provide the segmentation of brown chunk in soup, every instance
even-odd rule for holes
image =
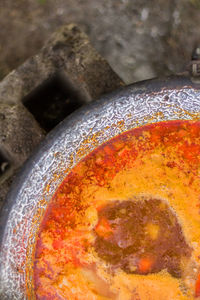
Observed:
[[[191,249],[187,243],[175,214],[164,201],[157,199],[147,199],[140,201],[115,201],[99,211],[99,222],[95,229],[96,235],[95,248],[100,258],[112,264],[114,269],[120,268],[127,273],[145,274],[158,272],[165,269],[174,277],[181,277],[182,272],[181,267],[181,262],[184,258],[188,259],[191,254]]]

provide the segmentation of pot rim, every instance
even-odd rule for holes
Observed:
[[[71,128],[76,124],[80,124],[83,122],[89,122],[88,114],[96,113],[96,118],[100,120],[103,109],[106,109],[109,105],[113,105],[131,96],[134,97],[137,95],[152,95],[156,96],[156,93],[163,91],[163,95],[169,90],[174,90],[174,92],[178,92],[183,89],[199,91],[200,87],[199,85],[191,82],[190,78],[183,76],[172,76],[162,79],[152,79],[139,82],[123,87],[109,94],[103,96],[98,100],[84,106],[73,113],[64,120],[51,131],[34,151],[30,158],[25,163],[16,177],[12,185],[0,214],[0,249],[3,248],[4,237],[9,219],[14,205],[20,200],[19,197],[20,192],[36,164],[42,159],[42,155],[52,150],[58,139],[66,130]],[[1,254],[0,259],[1,261],[3,258],[3,254]]]
[[[98,108],[99,109],[105,105],[109,101],[117,101],[118,98],[127,96],[131,93],[136,94],[157,92],[163,89],[178,89],[184,87],[189,87],[197,89],[200,89],[199,85],[192,82],[189,77],[185,76],[172,76],[161,79],[155,78],[137,82],[118,89],[111,93],[107,94],[96,100],[90,103],[85,105],[74,112],[68,116],[62,121],[52,130],[48,133],[44,139],[36,148],[31,155],[23,165],[18,172],[13,182],[6,198],[0,211],[0,249],[6,224],[8,219],[10,210],[11,210],[22,184],[26,179],[30,171],[34,165],[40,158],[42,153],[48,151],[52,146],[57,138],[66,128],[71,126],[72,122],[75,122],[80,120],[86,111],[91,111]]]

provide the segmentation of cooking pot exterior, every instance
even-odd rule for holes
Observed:
[[[40,223],[45,210],[55,191],[72,168],[82,159],[98,146],[112,138],[130,129],[152,123],[170,120],[200,120],[200,90],[198,85],[191,82],[187,77],[172,77],[161,80],[150,80],[130,85],[104,97],[72,114],[55,128],[46,138],[37,150],[24,166],[14,183],[1,213],[1,225],[0,238],[1,248],[0,257],[1,261],[0,272],[0,299],[34,299],[32,276],[34,248],[35,240]]]

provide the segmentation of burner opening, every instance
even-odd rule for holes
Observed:
[[[0,149],[0,181],[2,178],[7,172],[9,170],[11,165],[9,161],[2,151]]]
[[[58,73],[47,80],[35,89],[28,95],[22,100],[22,101],[25,106],[34,116],[42,128],[48,132],[56,126],[60,122],[74,111],[80,107],[84,104],[83,97],[81,96],[79,91],[77,91],[69,81],[65,75]]]

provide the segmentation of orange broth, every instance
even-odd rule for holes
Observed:
[[[169,121],[143,126],[124,133],[112,139],[98,148],[75,166],[57,190],[46,210],[38,235],[35,252],[34,269],[34,285],[36,299],[66,299],[75,300],[118,299],[131,300],[135,299],[148,300],[197,299],[200,295],[200,189],[199,181],[200,175],[200,122],[194,121]]]

